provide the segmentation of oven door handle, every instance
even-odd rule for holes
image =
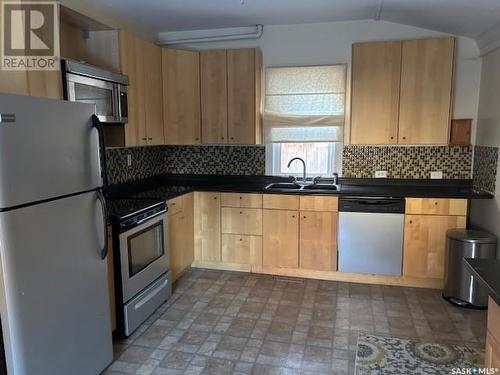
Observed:
[[[140,220],[136,222],[134,226],[137,226],[160,215],[165,214],[167,211],[167,209],[163,209],[165,210],[160,211],[153,215]]]
[[[100,256],[103,261],[106,257],[108,252],[108,232],[107,219],[107,215],[106,202],[103,194],[101,190],[97,190],[97,197],[101,204],[102,214],[103,223],[104,227],[104,244],[102,249],[100,249]]]

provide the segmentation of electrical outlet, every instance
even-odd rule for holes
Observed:
[[[132,166],[132,158],[131,154],[127,154],[127,165],[128,167]]]
[[[430,176],[431,179],[441,179],[443,178],[443,174],[442,171],[431,171]]]
[[[387,178],[387,171],[375,171],[375,178]]]

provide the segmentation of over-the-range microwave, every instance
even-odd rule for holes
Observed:
[[[127,87],[129,83],[128,76],[105,70],[95,66],[88,64],[68,59],[62,60],[62,67],[64,95],[65,100],[94,104],[96,108],[96,115],[102,123],[126,123],[128,120],[128,108]]]

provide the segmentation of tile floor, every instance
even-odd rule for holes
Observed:
[[[444,301],[437,290],[296,279],[288,280],[265,275],[191,269],[176,284],[173,297],[165,304],[129,338],[115,343],[115,360],[104,374],[118,374],[166,375],[173,374],[352,374],[354,369],[357,335],[361,332],[483,347],[486,327],[486,312],[456,308]]]

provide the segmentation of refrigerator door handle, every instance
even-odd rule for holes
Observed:
[[[102,207],[102,216],[104,228],[104,244],[102,249],[100,249],[100,256],[103,261],[106,257],[108,252],[108,234],[107,217],[106,202],[103,194],[101,190],[97,190],[97,195]]]
[[[99,141],[99,154],[101,166],[101,174],[103,182],[104,189],[107,189],[107,169],[106,154],[104,138],[104,133],[103,126],[101,122],[95,114],[92,117],[92,123],[93,127],[97,129]]]

